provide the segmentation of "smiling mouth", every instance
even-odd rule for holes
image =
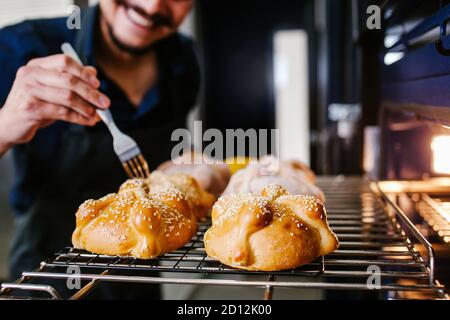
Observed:
[[[154,22],[153,21],[136,10],[134,8],[125,6],[124,8],[126,13],[128,17],[133,23],[142,28],[150,29],[154,26]]]

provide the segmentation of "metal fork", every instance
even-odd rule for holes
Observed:
[[[148,164],[141,152],[141,151],[137,144],[132,138],[120,131],[115,123],[112,115],[109,110],[105,110],[95,109],[98,115],[108,128],[113,138],[113,144],[114,150],[121,162],[127,174],[131,178],[144,178],[148,177],[150,173]],[[83,63],[73,48],[69,43],[65,43],[61,46],[62,52],[82,65]]]

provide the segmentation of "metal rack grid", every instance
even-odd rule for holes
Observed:
[[[264,299],[272,298],[273,289],[278,287],[353,290],[369,290],[423,293],[435,298],[446,298],[444,287],[434,279],[434,253],[431,246],[388,195],[383,193],[376,183],[370,188],[369,181],[356,177],[319,177],[318,184],[326,195],[327,201],[326,205],[329,224],[337,235],[341,244],[338,250],[298,269],[278,272],[250,272],[231,268],[207,257],[203,245],[203,236],[211,221],[203,221],[196,236],[184,247],[154,260],[142,260],[124,257],[113,257],[67,248],[41,264],[39,270],[32,272],[24,272],[23,277],[13,284],[3,284],[3,293],[16,289],[45,291],[53,298],[59,298],[59,294],[50,287],[38,288],[20,287],[31,279],[66,279],[72,275],[65,272],[69,266],[78,266],[82,271],[79,278],[90,282],[71,298],[82,298],[103,281],[138,283],[153,283],[240,286],[262,287],[265,291]],[[424,259],[401,227],[400,222],[427,248],[428,259]],[[376,271],[381,282],[376,287],[368,286],[368,279]],[[155,271],[166,272],[169,276],[160,277]],[[245,279],[236,278],[240,275],[246,275]],[[222,279],[216,279],[218,274],[222,274]],[[148,275],[142,276],[142,272],[148,271]],[[200,278],[191,275],[200,274]]]
[[[423,192],[420,196],[419,201],[417,201],[416,206],[418,212],[421,216],[435,232],[441,239],[446,244],[450,245],[450,197],[436,196],[437,195],[431,196]]]

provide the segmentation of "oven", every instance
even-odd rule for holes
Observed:
[[[184,247],[152,260],[143,260],[127,257],[117,257],[94,254],[70,247],[64,248],[43,262],[33,271],[23,272],[22,277],[14,282],[2,284],[0,298],[83,299],[106,282],[152,284],[185,285],[195,287],[209,286],[219,288],[229,288],[237,295],[245,288],[257,288],[262,299],[277,299],[277,292],[284,289],[301,290],[302,294],[292,297],[296,299],[308,298],[308,290],[320,292],[322,298],[345,297],[375,299],[447,299],[450,285],[450,169],[450,39],[445,33],[447,21],[450,17],[450,5],[427,8],[418,16],[413,12],[427,1],[387,1],[383,8],[383,32],[387,47],[378,49],[379,63],[366,70],[380,75],[379,87],[378,126],[372,131],[366,130],[368,137],[364,148],[365,162],[369,163],[364,176],[323,175],[318,178],[318,186],[325,192],[327,216],[330,226],[340,240],[339,250],[297,269],[279,272],[250,272],[230,268],[208,257],[203,246],[203,235],[210,225],[209,219],[202,221],[195,237]],[[79,281],[80,286],[66,295],[59,291],[58,286]]]

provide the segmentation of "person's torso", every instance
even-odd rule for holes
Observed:
[[[62,122],[58,122],[40,131],[30,143],[16,146],[13,151],[15,179],[11,195],[12,207],[17,215],[25,214],[38,203],[52,201],[60,204],[61,210],[68,210],[72,216],[75,209],[83,200],[102,196],[117,189],[126,178],[123,168],[113,150],[112,138],[105,125],[101,123],[91,129]],[[112,102],[111,111],[119,128],[136,139],[151,168],[155,168],[160,163],[170,158],[170,152],[175,142],[171,142],[171,134],[176,128],[184,127],[186,115],[194,101],[191,97],[196,97],[198,86],[198,74],[191,74],[199,70],[195,61],[191,61],[194,65],[183,66],[189,59],[177,59],[176,54],[190,49],[180,51],[180,46],[191,46],[176,34],[158,47],[158,55],[163,56],[159,65],[160,75],[156,84],[147,91],[138,108],[131,103],[126,95],[115,82],[108,78],[105,73],[99,70],[100,90],[110,97]],[[80,50],[84,50],[87,45],[93,48],[90,37],[86,38],[80,47],[78,30],[68,32],[63,22],[57,19],[43,21],[41,26],[32,30],[40,41],[35,40],[35,56],[58,54],[61,42],[68,41]],[[45,24],[54,26],[44,39],[40,33],[45,34]],[[182,72],[184,66],[189,70],[187,74]],[[173,60],[166,60],[172,54]]]

